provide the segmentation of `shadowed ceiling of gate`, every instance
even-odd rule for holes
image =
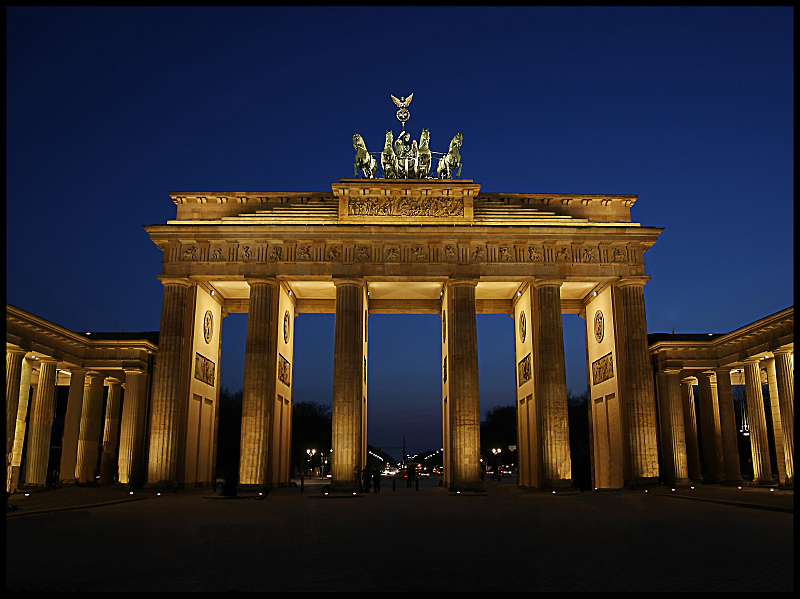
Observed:
[[[371,300],[438,300],[443,286],[443,281],[425,281],[409,282],[378,281],[367,283]],[[335,286],[333,281],[285,281],[298,300],[335,300]],[[524,283],[513,281],[504,282],[482,281],[477,284],[475,294],[477,300],[511,300],[515,293],[524,287]],[[249,299],[249,284],[245,281],[216,281],[208,283],[227,300],[242,299]],[[582,282],[567,281],[561,285],[561,300],[581,300],[597,286],[597,282]]]

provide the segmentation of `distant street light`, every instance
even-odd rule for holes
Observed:
[[[308,468],[308,464],[313,456],[316,454],[316,449],[307,449],[306,452],[308,456],[307,461],[307,466]]]

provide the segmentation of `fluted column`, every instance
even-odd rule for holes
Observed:
[[[268,487],[267,464],[271,422],[276,390],[279,293],[279,283],[273,279],[249,279],[250,287],[242,411],[239,488],[245,490],[255,490]]]
[[[13,445],[11,462],[10,466],[7,470],[7,491],[12,492],[16,490],[18,485],[22,457],[22,453],[27,425],[27,418],[29,399],[31,392],[31,384],[32,366],[33,360],[29,359],[24,359],[22,363],[21,370],[20,384],[17,413],[13,439]]]
[[[760,375],[759,358],[749,358],[744,361],[744,366],[748,413],[750,425],[750,436],[754,474],[754,485],[767,485],[774,484],[771,468],[765,415]]]
[[[191,341],[186,339],[187,304],[192,283],[185,279],[162,279],[164,289],[158,351],[155,364],[150,419],[150,431],[147,487],[169,487],[179,483],[178,464],[185,456],[179,455],[181,429],[184,424],[181,420],[187,399],[183,395],[184,370],[188,370],[185,345]]]
[[[100,472],[99,484],[112,484],[116,472],[119,424],[121,407],[121,381],[115,378],[110,377],[106,379],[109,388],[106,406]]]
[[[95,473],[97,467],[98,449],[101,438],[104,379],[100,373],[90,371],[86,374],[89,384],[85,389],[82,407],[75,475],[77,483],[86,484],[94,484],[96,480]]]
[[[75,482],[78,442],[83,400],[85,392],[86,376],[87,369],[71,367],[69,392],[62,439],[62,452],[59,477],[62,484],[70,484]]]
[[[449,402],[452,466],[450,490],[480,492],[484,490],[480,476],[480,401],[475,293],[476,281],[455,280],[447,283],[448,340]]]
[[[352,492],[359,488],[358,471],[362,441],[362,401],[363,391],[362,382],[364,341],[363,320],[363,282],[356,280],[335,281],[336,288],[333,409],[332,432],[332,469],[331,490],[338,492]]]
[[[23,360],[26,354],[25,350],[13,348],[7,349],[6,370],[6,384],[7,388],[6,403],[6,454],[7,472],[10,471],[13,452],[16,424],[16,419],[19,406],[19,401]]]
[[[775,367],[776,371],[777,392],[780,410],[781,424],[784,436],[784,454],[785,458],[787,483],[793,484],[793,448],[794,396],[794,380],[792,358],[792,351],[787,349],[779,349],[774,352]]]
[[[722,454],[721,439],[717,423],[718,417],[718,411],[712,387],[712,373],[705,372],[698,374],[699,406],[700,425],[703,442],[703,448],[704,482],[713,484],[721,482],[722,474],[720,470],[720,465]]]
[[[738,443],[733,395],[730,374],[730,367],[729,368],[715,369],[720,420],[720,432],[722,447],[724,470],[724,476],[723,485],[741,485],[740,460],[738,450]]]
[[[661,418],[662,444],[662,451],[664,470],[663,475],[669,483],[678,486],[685,486],[689,484],[687,463],[680,375],[680,370],[669,370],[656,373],[658,388],[658,395]]]
[[[25,485],[39,487],[45,486],[46,482],[52,424],[55,410],[56,374],[57,361],[41,357],[40,361],[39,380],[37,392],[33,399],[31,406],[27,448],[26,453],[26,464],[24,477]]]
[[[536,281],[532,284],[533,290],[536,325],[534,350],[536,354],[535,384],[537,401],[540,407],[543,478],[541,487],[545,489],[572,488],[567,397],[566,374],[560,294],[561,281]]]
[[[122,408],[122,420],[120,430],[120,446],[118,462],[118,481],[120,485],[139,486],[143,481],[143,455],[146,420],[147,383],[148,377],[147,373],[138,369],[125,371],[126,378],[124,402]]]
[[[647,277],[632,279],[623,279],[618,284],[621,293],[624,331],[624,381],[627,410],[628,436],[631,472],[629,484],[633,487],[657,484],[658,478],[658,456],[657,445],[656,412],[651,368],[648,347],[644,294],[644,287]]]
[[[693,386],[697,379],[693,377],[689,377],[682,380],[681,385],[681,397],[682,401],[687,458],[687,469],[689,480],[699,485],[702,481],[699,451],[699,445],[697,431],[697,423],[695,402]]]

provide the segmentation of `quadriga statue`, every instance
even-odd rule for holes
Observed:
[[[437,168],[437,174],[440,179],[445,178],[453,178],[452,172],[458,167],[458,172],[455,177],[460,177],[462,165],[459,150],[463,140],[463,135],[459,132],[453,139],[450,144],[448,153],[440,159]]]
[[[366,145],[362,137],[357,133],[353,135],[353,147],[357,150],[356,157],[356,161],[354,167],[354,177],[358,179],[358,169],[360,168],[363,172],[365,178],[375,178],[375,175],[377,167],[377,161],[371,156],[367,150]]]

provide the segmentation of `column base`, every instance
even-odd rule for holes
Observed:
[[[714,477],[707,477],[703,479],[702,484],[707,485],[715,485],[720,484],[724,481],[723,480],[722,478]]]
[[[462,494],[485,494],[486,490],[482,481],[469,482],[463,481],[455,482],[455,481],[450,484],[448,491],[449,493]]]
[[[350,494],[363,492],[359,483],[354,481],[332,481],[328,487],[327,492],[330,494]]]
[[[631,489],[639,489],[652,488],[657,487],[659,482],[658,477],[635,477],[627,482],[626,486]]]
[[[687,478],[679,478],[670,484],[674,487],[687,487],[699,484],[691,481]]]
[[[779,487],[779,482],[773,479],[760,478],[755,480],[749,485],[756,487]]]
[[[236,490],[237,494],[254,495],[261,493],[266,494],[270,492],[272,488],[272,486],[266,483],[262,484],[243,484],[241,483],[236,486]]]
[[[48,485],[34,484],[28,485],[30,484],[20,484],[18,487],[18,491],[31,492],[35,492],[33,493],[49,490],[50,487]]]
[[[542,483],[540,490],[544,491],[566,492],[570,492],[576,490],[572,479],[556,479],[554,480],[547,480]]]
[[[782,490],[793,490],[793,478],[788,481],[784,483],[778,484],[778,488]]]
[[[734,486],[738,487],[747,485],[743,479],[739,478],[740,479],[726,479],[721,482],[721,485],[726,486]]]
[[[174,492],[176,492],[182,488],[182,485],[174,481],[159,481],[157,482],[150,482],[144,485],[142,489],[151,490],[168,490]]]

